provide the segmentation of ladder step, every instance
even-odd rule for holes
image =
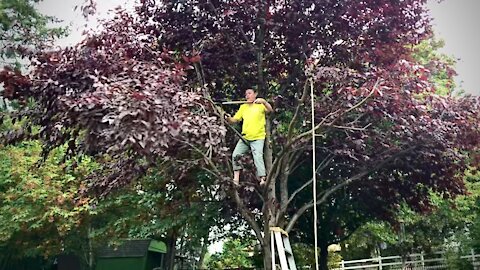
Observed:
[[[293,251],[290,244],[289,239],[288,237],[284,236],[283,241],[285,252],[291,254],[289,255],[293,255]]]
[[[271,234],[272,256],[272,268],[275,268],[275,256],[274,252],[276,247],[279,257],[281,270],[297,270],[294,258],[293,253],[287,233],[280,228],[276,227],[270,227]]]

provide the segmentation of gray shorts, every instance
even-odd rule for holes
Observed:
[[[250,145],[249,147],[241,138],[237,143],[232,155],[232,159],[233,169],[235,171],[241,170],[242,168],[236,161],[237,157],[244,154],[251,149],[254,162],[257,172],[258,177],[266,176],[266,172],[263,155],[264,139],[249,141]]]

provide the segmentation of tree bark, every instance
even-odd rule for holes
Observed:
[[[173,270],[174,268],[175,263],[176,247],[176,243],[178,235],[178,234],[177,230],[173,230],[169,232],[169,234],[166,239],[167,245],[167,252],[165,256],[165,260],[163,262],[163,269],[168,270]]]
[[[275,256],[275,254],[272,254],[271,251],[271,246],[269,234],[267,238],[266,236],[264,240],[264,245],[262,245],[263,252],[264,270],[275,270],[271,268],[272,261],[272,256]]]
[[[202,265],[203,267],[203,261],[204,263],[205,256],[208,250],[209,240],[208,242],[208,237],[209,236],[205,237],[202,245],[202,249],[201,251],[199,260],[196,267],[198,268],[196,269],[201,269]]]
[[[328,244],[323,243],[320,244],[319,261],[319,269],[322,270],[328,270]]]
[[[264,224],[263,233],[263,244],[262,244],[264,263],[264,270],[272,270],[272,256],[276,256],[271,251],[271,243],[270,228],[279,226],[278,222],[276,218],[276,204],[275,199],[276,201],[275,190],[275,181],[271,181],[265,193],[265,199],[263,207],[263,226]]]
[[[266,123],[266,138],[264,146],[264,159],[266,171],[269,173],[271,173],[272,166],[273,162],[273,148],[271,138],[271,121],[270,117],[267,116]]]

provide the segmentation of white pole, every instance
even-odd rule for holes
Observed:
[[[316,188],[316,163],[315,150],[316,146],[315,141],[316,134],[315,129],[314,96],[314,92],[313,81],[314,80],[310,79],[311,109],[311,113],[312,135],[312,156],[313,190],[313,204],[314,224],[313,222],[314,230],[314,239],[315,261],[315,270],[319,270],[318,254],[318,250],[317,248],[318,244],[317,225],[317,211]]]
[[[226,101],[221,103],[223,105],[238,104],[240,104],[251,103],[247,101]]]
[[[275,242],[273,230],[272,232],[270,228],[271,240],[271,248],[272,264],[272,270],[274,270],[276,269],[275,266],[276,265],[275,258],[276,260],[275,255]]]

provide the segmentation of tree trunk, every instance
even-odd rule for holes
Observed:
[[[269,116],[267,114],[266,121],[266,138],[264,146],[264,159],[265,165],[267,172],[271,173],[270,171],[272,167],[273,159],[273,152],[271,140],[271,120]]]
[[[271,251],[271,235],[270,228],[279,226],[275,217],[276,212],[275,209],[275,192],[273,188],[275,187],[275,183],[276,182],[272,181],[265,194],[266,194],[264,205],[263,214],[263,222],[264,226],[263,231],[263,244],[262,246],[263,252],[264,270],[275,270],[275,268],[272,269],[272,256],[276,256]]]
[[[167,245],[167,252],[165,255],[165,257],[163,265],[163,269],[168,270],[173,270],[174,268],[175,263],[176,247],[176,243],[178,235],[176,230],[172,230],[169,234],[166,239]]]
[[[202,249],[201,251],[199,260],[196,267],[198,268],[196,269],[201,269],[201,268],[203,265],[204,260],[206,255],[208,251],[209,241],[208,242],[208,237],[209,236],[205,237],[202,245]]]
[[[264,245],[262,246],[263,252],[264,270],[275,270],[273,269],[272,268],[272,256],[274,256],[276,255],[271,253],[271,248],[270,241],[269,237],[265,237]]]
[[[328,245],[324,244],[320,244],[319,264],[319,269],[322,270],[328,270]]]
[[[275,206],[276,196],[275,192],[276,186],[275,179],[272,179],[268,185],[265,193],[264,194],[264,200],[262,212],[263,212],[263,246],[262,244],[264,266],[264,270],[275,270],[271,268],[272,258],[275,254],[271,254],[270,231],[270,227],[278,226],[275,219]],[[267,114],[266,125],[266,139],[264,149],[264,159],[266,167],[267,173],[272,174],[271,170],[273,162],[273,151],[271,141],[271,119]]]

